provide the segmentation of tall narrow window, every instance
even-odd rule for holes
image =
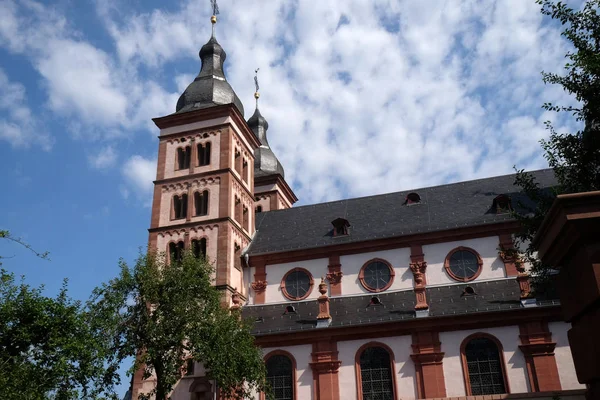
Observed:
[[[177,162],[178,168],[179,170],[186,169],[190,167],[191,150],[191,146],[187,146],[183,148],[181,148],[181,147],[177,149]]]
[[[367,347],[360,355],[359,361],[360,369],[360,394],[362,394],[359,400],[394,400],[393,375],[391,365],[391,360],[390,355],[386,349],[382,347]]]
[[[208,142],[203,145],[204,144],[198,144],[197,148],[198,158],[198,165],[201,166],[209,165],[210,163],[211,149],[211,144],[212,143]]]
[[[187,214],[188,198],[187,194],[182,194],[181,196],[177,196],[177,195],[173,197],[173,219],[179,219],[186,218]]]
[[[169,243],[169,252],[170,260],[171,262],[180,261],[182,260],[184,248],[184,243],[185,242],[181,241],[176,243],[173,242]]]
[[[206,238],[201,238],[203,239],[196,240],[192,240],[192,251],[195,257],[198,258],[205,258],[206,256],[206,250],[207,242]]]
[[[234,218],[240,225],[242,222],[241,216],[242,212],[242,205],[240,197],[234,196],[234,201],[235,207],[234,214]]]
[[[263,210],[261,205],[260,205],[256,207],[255,210],[256,213],[261,213]]]
[[[242,158],[240,150],[236,149],[234,155],[235,153],[234,167],[238,174],[241,174],[242,164]]]
[[[294,400],[294,392],[293,363],[291,359],[284,355],[273,355],[267,359],[266,363],[267,377],[267,381],[271,387],[274,400]]]
[[[195,192],[194,194],[195,216],[204,216],[208,214],[208,191],[206,190],[201,193],[199,192]]]
[[[242,178],[244,182],[248,182],[248,162],[245,158],[243,161],[242,176]]]
[[[249,216],[248,209],[245,205],[243,208],[243,227],[248,233],[249,231]]]
[[[462,346],[463,366],[467,387],[467,395],[480,395],[503,394],[507,392],[503,362],[501,351],[495,341],[491,338],[483,336],[479,336],[470,339],[466,339]]]

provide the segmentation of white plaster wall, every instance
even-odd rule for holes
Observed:
[[[338,373],[339,381],[340,399],[349,400],[357,400],[357,388],[355,364],[356,354],[359,348],[363,345],[370,342],[375,341],[382,343],[388,346],[392,349],[395,363],[396,385],[396,398],[401,399],[416,399],[415,371],[414,364],[410,358],[412,340],[410,336],[398,336],[371,340],[371,339],[338,342],[338,358],[342,362]]]
[[[585,388],[585,385],[579,383],[576,374],[573,359],[568,340],[567,332],[571,327],[570,323],[560,322],[554,322],[548,324],[550,332],[552,333],[552,340],[556,342],[555,355],[562,390],[581,389]]]
[[[293,346],[277,348],[278,347],[266,348],[262,349],[265,356],[272,351],[277,350],[283,350],[291,354],[295,358],[296,364],[296,383],[297,399],[308,400],[313,399],[313,377],[311,368],[309,364],[311,361],[312,345],[299,345],[297,346]]]
[[[447,397],[466,396],[460,349],[461,344],[466,337],[474,333],[481,332],[489,334],[497,338],[501,343],[503,348],[505,365],[511,393],[525,393],[530,392],[524,356],[518,347],[519,343],[519,330],[518,326],[505,326],[507,327],[490,328],[475,330],[444,332],[440,333],[440,338],[442,350],[445,354],[443,361],[443,366]]]
[[[283,294],[280,287],[282,279],[287,272],[294,268],[303,268],[309,271],[313,277],[314,283],[310,294],[306,299],[315,299],[319,297],[318,287],[321,277],[325,276],[328,270],[328,261],[327,257],[322,259],[309,260],[290,263],[266,265],[267,278],[266,279],[268,283],[265,296],[265,302],[267,303],[289,301]]]
[[[459,241],[442,243],[427,245],[423,246],[424,259],[427,263],[427,286],[444,285],[458,282],[448,276],[444,267],[444,262],[446,257],[450,251],[459,246],[468,247],[478,252],[483,261],[482,272],[475,281],[503,278],[505,274],[504,264],[498,256],[499,239],[496,235],[492,237],[480,238]]]
[[[388,290],[408,289],[413,287],[413,276],[409,266],[410,260],[410,248],[401,248],[398,249],[342,256],[340,257],[341,269],[343,273],[342,284],[342,295],[371,293],[362,286],[358,277],[362,266],[368,261],[375,258],[383,259],[389,262],[393,267],[395,274],[394,281]]]

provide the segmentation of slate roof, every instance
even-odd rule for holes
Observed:
[[[521,309],[519,283],[513,278],[506,279],[427,288],[427,297],[430,308],[429,317],[451,316],[516,309]],[[377,324],[415,319],[415,295],[412,289],[400,291],[377,294],[381,305],[369,305],[374,294],[330,298],[330,313],[332,317],[331,327],[338,327]],[[293,332],[316,329],[316,317],[318,313],[318,304],[316,300],[292,302],[277,304],[245,306],[242,310],[242,318],[254,320],[253,334],[257,336],[286,332]],[[560,304],[555,300],[547,300],[542,302],[538,302],[538,306],[548,306]],[[466,286],[473,287],[475,295],[463,295]],[[287,306],[294,306],[296,314],[286,313]]]
[[[336,244],[355,242],[451,229],[456,228],[496,223],[513,219],[509,214],[494,214],[491,209],[493,199],[501,193],[510,196],[514,208],[520,201],[527,202],[527,198],[522,195],[519,188],[514,186],[515,174],[507,175],[392,193],[323,203],[261,213],[256,214],[256,233],[248,250],[248,255],[254,255],[320,247]],[[331,236],[331,221],[340,217],[348,220],[351,226],[348,236],[336,237]],[[531,172],[542,187],[551,187],[557,183],[551,168]],[[421,200],[420,204],[404,205],[406,195],[413,192],[419,193]]]

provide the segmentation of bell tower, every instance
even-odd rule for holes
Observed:
[[[160,252],[166,252],[168,258],[179,257],[184,249],[190,249],[199,256],[204,255],[215,268],[215,284],[223,293],[223,303],[228,306],[232,295],[237,292],[243,299],[247,297],[242,275],[241,252],[249,243],[254,230],[254,151],[261,144],[244,119],[243,105],[226,78],[223,69],[226,53],[217,40],[215,34],[216,15],[211,18],[213,30],[211,39],[200,49],[201,69],[194,81],[187,87],[178,100],[175,113],[168,116],[152,119],[160,130],[159,141],[157,175],[155,180],[149,241],[150,247]]]
[[[255,207],[255,212],[263,212],[290,208],[298,200],[296,196],[285,180],[284,168],[273,152],[267,140],[267,132],[269,125],[267,121],[262,115],[258,107],[258,101],[260,97],[258,81],[258,69],[256,70],[255,81],[256,91],[254,95],[256,100],[256,108],[254,113],[247,122],[248,125],[260,142],[260,146],[254,151],[254,183]]]

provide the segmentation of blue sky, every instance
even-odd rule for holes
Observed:
[[[246,119],[253,113],[253,73],[260,66],[261,110],[270,123],[269,140],[286,171],[286,177],[303,204],[400,190],[512,172],[513,165],[528,169],[546,167],[538,142],[547,135],[542,122],[552,118],[560,130],[574,130],[574,122],[541,111],[543,101],[569,102],[562,89],[541,84],[540,70],[561,71],[567,46],[559,34],[559,27],[542,17],[534,0],[463,0],[397,1],[221,0],[217,37],[227,52],[226,75],[245,105]],[[93,287],[116,275],[119,256],[132,261],[147,239],[158,132],[150,118],[173,113],[177,97],[199,70],[198,49],[210,38],[209,0],[186,0],[178,2],[107,0],[86,2],[67,0],[41,2],[0,0],[0,165],[2,169],[0,205],[0,228],[9,229],[38,249],[51,251],[51,262],[36,259],[19,247],[0,242],[0,254],[11,256],[3,265],[35,285],[44,284],[53,294],[66,276],[72,297],[85,299]]]

